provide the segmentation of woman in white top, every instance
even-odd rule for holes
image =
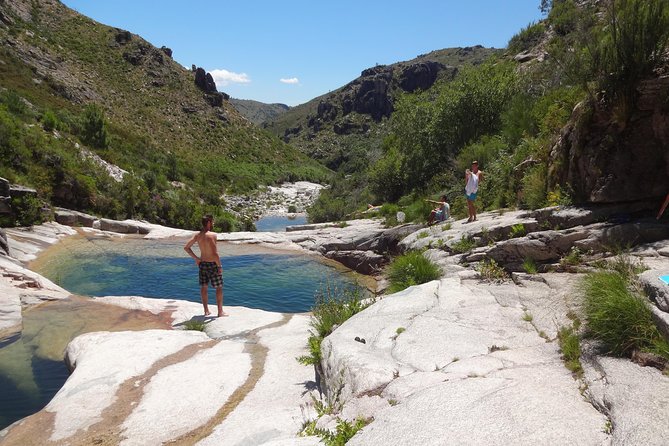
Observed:
[[[479,171],[477,161],[473,161],[471,171],[466,168],[465,175],[465,193],[467,200],[469,218],[468,218],[467,222],[476,221],[476,209],[474,203],[476,199],[478,190],[479,183],[483,180],[483,171]]]

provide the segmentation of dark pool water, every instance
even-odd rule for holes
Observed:
[[[297,215],[292,218],[285,216],[267,216],[260,219],[255,223],[257,232],[283,232],[287,226],[298,225],[303,225],[307,223],[307,217],[304,215]]]

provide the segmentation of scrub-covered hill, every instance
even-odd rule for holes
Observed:
[[[13,183],[19,183],[36,188],[40,197],[54,204],[86,210],[112,217],[134,216],[181,226],[194,224],[193,215],[221,208],[220,196],[225,192],[245,191],[262,184],[299,179],[322,181],[328,177],[327,169],[243,118],[229,102],[226,94],[217,92],[213,79],[201,69],[187,69],[174,61],[169,47],[157,48],[137,35],[98,23],[53,0],[8,0],[0,3],[0,111],[0,175]],[[113,179],[106,171],[119,166]]]

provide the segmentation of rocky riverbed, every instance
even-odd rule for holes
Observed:
[[[656,277],[669,273],[669,225],[651,220],[612,217],[616,209],[555,208],[533,212],[483,213],[475,223],[449,222],[428,228],[414,225],[386,228],[377,220],[356,220],[343,225],[309,225],[282,233],[223,233],[219,238],[231,243],[253,243],[325,256],[376,275],[389,260],[389,254],[419,248],[442,267],[443,278],[383,298],[344,323],[323,341],[324,398],[336,411],[317,420],[317,427],[334,430],[338,418],[371,421],[349,443],[363,445],[456,444],[669,444],[669,378],[658,369],[607,356],[591,341],[582,346],[583,376],[575,376],[565,368],[556,339],[559,328],[570,324],[574,314],[580,314],[579,267],[559,261],[578,249],[583,263],[612,257],[611,241],[630,246],[629,256],[650,268],[643,276],[659,326],[668,319],[669,290]],[[95,300],[171,317],[174,330],[87,334],[74,339],[67,348],[66,360],[75,371],[46,409],[15,424],[1,433],[4,444],[246,444],[285,445],[318,444],[318,437],[296,437],[304,422],[316,417],[310,395],[317,397],[313,369],[298,364],[294,358],[304,353],[309,327],[309,315],[285,315],[237,307],[229,308],[230,317],[207,321],[205,333],[176,330],[202,310],[196,303],[129,297],[108,297]],[[29,231],[8,230],[10,252],[19,258],[0,257],[3,315],[8,315],[4,327],[20,325],[20,306],[46,298],[65,298],[68,293],[26,269],[21,263],[73,230],[58,224],[47,224]],[[493,258],[513,273],[510,280],[493,283],[482,279],[476,263]],[[171,230],[127,221],[117,228],[143,225],[149,238],[170,236]],[[536,256],[541,274],[522,273],[519,263],[527,256]],[[462,240],[470,247],[461,253]]]

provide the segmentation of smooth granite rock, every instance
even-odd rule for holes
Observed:
[[[625,358],[616,358],[599,355],[593,346],[585,345],[582,360],[585,372],[584,379],[587,385],[586,394],[600,410],[610,418],[610,428],[612,432],[612,445],[638,445],[659,446],[669,444],[669,430],[667,423],[669,416],[669,378],[656,369],[649,367],[642,367]]]
[[[659,279],[662,276],[669,276],[669,263],[666,269],[662,270],[648,270],[642,273],[639,277],[640,280],[648,297],[655,303],[660,310],[669,313],[669,285]]]

